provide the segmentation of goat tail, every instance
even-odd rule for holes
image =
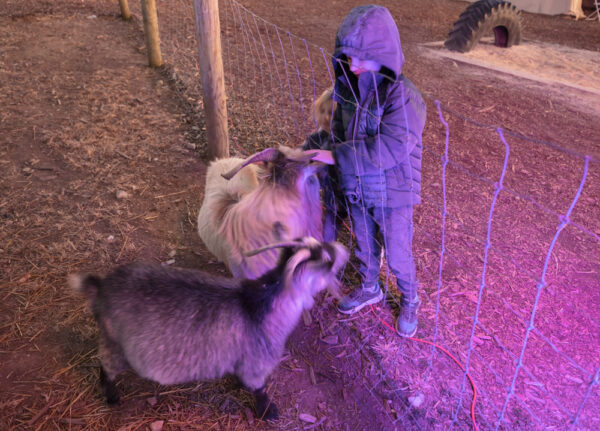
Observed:
[[[78,294],[83,295],[93,302],[101,285],[102,281],[100,277],[94,275],[88,274],[70,274],[67,280],[68,284],[72,291]]]

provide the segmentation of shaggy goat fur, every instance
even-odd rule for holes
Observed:
[[[212,275],[196,270],[137,263],[121,266],[103,279],[92,275],[73,275],[68,278],[70,286],[87,297],[100,330],[99,353],[101,364],[101,383],[108,402],[118,402],[119,396],[113,381],[116,376],[130,367],[141,376],[163,384],[177,384],[216,378],[229,374],[236,375],[247,388],[254,392],[258,417],[277,417],[277,410],[264,391],[265,381],[280,361],[286,340],[296,325],[303,310],[312,307],[315,295],[329,286],[337,294],[339,282],[336,276],[348,259],[348,251],[339,243],[320,243],[312,238],[305,238],[292,247],[284,248],[277,266],[257,280],[237,280]]]
[[[261,169],[256,165],[252,164],[242,168],[232,180],[227,180],[222,176],[243,163],[244,159],[233,157],[212,161],[207,170],[204,199],[198,215],[198,231],[201,238],[211,253],[219,260],[223,262],[228,262],[229,248],[223,240],[220,231],[221,224],[226,211],[231,206],[236,204],[246,195],[258,187]]]
[[[310,160],[305,151],[280,146],[275,157],[270,158],[255,188],[249,186],[239,192],[241,185],[245,184],[246,179],[236,180],[235,186],[226,187],[219,178],[227,166],[236,165],[229,159],[221,159],[214,162],[208,168],[204,199],[198,218],[198,233],[210,252],[224,262],[234,276],[254,279],[260,276],[276,265],[278,252],[274,249],[253,257],[244,256],[243,251],[257,248],[278,240],[273,231],[273,226],[278,223],[281,227],[279,233],[285,238],[295,238],[307,236],[322,240],[322,211],[319,190],[319,184],[315,174],[324,164]],[[231,182],[247,168],[253,165],[248,165],[232,177]],[[237,167],[241,166],[243,162],[238,162]],[[252,175],[246,175],[253,181]]]

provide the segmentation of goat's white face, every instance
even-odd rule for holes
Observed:
[[[348,253],[345,247],[338,243],[319,244],[315,239],[305,239],[305,242],[312,241],[308,246],[297,251],[295,255],[288,261],[288,269],[292,271],[288,275],[288,280],[292,283],[298,294],[305,296],[305,303],[309,309],[312,304],[312,298],[323,290],[328,289],[331,294],[338,298],[340,297],[339,286],[340,284],[337,275],[348,259]]]

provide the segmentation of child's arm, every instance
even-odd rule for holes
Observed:
[[[358,172],[370,172],[374,170],[387,170],[405,161],[420,141],[425,122],[426,113],[425,106],[421,97],[413,92],[413,86],[406,86],[403,91],[401,86],[397,86],[386,99],[392,101],[386,107],[380,123],[379,132],[373,136],[359,136],[353,141],[349,140],[336,146],[336,157],[340,162],[343,158],[347,163],[357,164]]]

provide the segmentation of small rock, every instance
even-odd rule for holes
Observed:
[[[337,335],[333,335],[325,337],[321,340],[327,344],[333,345],[337,345],[339,340]]]
[[[302,413],[298,416],[301,421],[309,423],[315,423],[317,420],[317,418],[309,414],[303,413]]]
[[[97,16],[95,15],[91,15],[87,16],[87,19],[97,19]]]
[[[195,150],[196,148],[196,144],[188,142],[185,143],[185,148],[192,150]]]
[[[164,423],[163,419],[158,421],[152,422],[150,425],[150,430],[153,431],[162,431]]]
[[[168,253],[168,257],[173,258],[176,254],[176,250],[172,250]]]
[[[171,265],[175,263],[175,259],[170,259],[166,261],[161,264],[165,266]]]
[[[408,397],[408,400],[412,407],[417,408],[421,406],[423,404],[424,400],[424,395],[421,393],[416,393],[415,395]]]
[[[150,406],[154,406],[156,405],[158,400],[157,399],[156,397],[149,397],[151,398],[147,398],[146,400]]]
[[[119,199],[126,199],[130,197],[129,193],[125,191],[121,190],[118,190],[116,193],[116,198]]]
[[[107,241],[110,243],[114,242],[115,238],[113,235],[109,235],[107,238]]]

